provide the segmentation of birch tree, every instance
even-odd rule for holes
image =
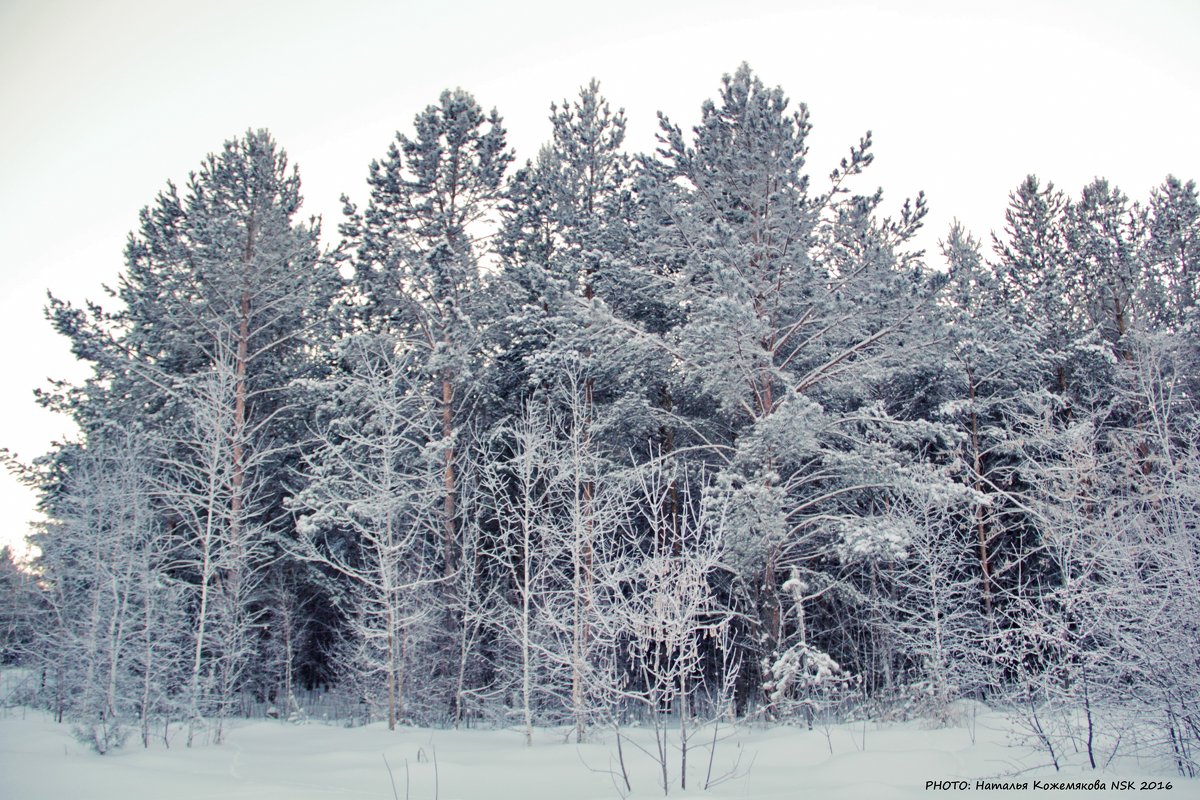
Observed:
[[[372,696],[381,685],[389,730],[408,717],[408,698],[421,692],[408,681],[417,640],[428,635],[435,622],[430,604],[441,584],[436,562],[443,530],[437,508],[445,488],[439,458],[440,431],[435,401],[424,392],[416,349],[394,336],[362,334],[343,343],[345,374],[336,380],[316,434],[318,445],[307,459],[308,486],[294,500],[300,536],[295,555],[333,571],[347,586],[344,604],[349,626],[344,676]]]
[[[626,526],[619,558],[607,559],[598,586],[612,600],[606,623],[615,627],[613,639],[621,644],[630,679],[624,695],[641,707],[655,734],[651,758],[657,763],[660,787],[666,795],[673,784],[671,752],[678,752],[679,789],[688,789],[689,757],[697,749],[693,740],[704,726],[733,714],[733,690],[741,668],[741,656],[734,651],[731,633],[732,614],[720,601],[715,586],[728,569],[724,563],[725,509],[693,497],[675,473],[680,464],[666,456],[634,469],[635,503],[642,523]],[[646,528],[655,534],[648,538],[641,534]]]
[[[223,741],[225,720],[231,715],[256,647],[255,634],[262,611],[252,602],[265,576],[263,566],[271,550],[260,506],[265,502],[260,466],[269,451],[260,446],[254,429],[247,430],[236,400],[241,382],[236,359],[229,353],[207,373],[189,378],[177,393],[185,412],[171,431],[156,479],[167,517],[172,546],[172,568],[190,576],[193,610],[186,695],[188,704],[188,746],[194,744],[200,731],[211,721],[214,742]]]
[[[626,556],[630,492],[627,480],[598,453],[591,432],[585,378],[569,372],[553,397],[534,396],[520,419],[501,429],[501,456],[492,464],[486,485],[500,536],[491,555],[502,568],[514,599],[498,625],[508,629],[519,656],[521,711],[528,737],[536,709],[550,718],[568,720],[576,741],[583,741],[596,722],[608,721],[618,694],[617,641],[611,618],[613,599],[599,586],[600,577]]]
[[[160,693],[160,688],[178,683],[177,662],[170,658],[143,658],[158,651],[157,642],[175,638],[170,624],[178,622],[177,594],[164,594],[162,588],[170,583],[167,559],[153,507],[152,463],[147,449],[132,432],[115,429],[71,451],[75,466],[50,511],[52,521],[34,540],[43,551],[37,564],[46,582],[51,617],[40,632],[41,650],[77,737],[102,754],[121,746],[139,722],[145,744],[151,721],[161,713],[171,716],[171,700]],[[148,702],[153,691],[157,703]]]

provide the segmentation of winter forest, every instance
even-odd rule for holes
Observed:
[[[940,234],[940,253],[916,248],[926,198],[897,201],[871,188],[872,138],[867,132],[837,165],[807,162],[808,111],[743,67],[725,77],[691,131],[662,116],[656,152],[624,150],[625,117],[594,82],[550,108],[549,141],[524,164],[508,147],[502,118],[462,90],[445,91],[366,166],[367,191],[334,222],[305,218],[299,175],[267,131],[248,131],[202,159],[185,185],[168,184],[139,215],[110,295],[80,307],[51,296],[46,316],[92,373],[85,382],[49,385],[37,400],[74,420],[80,433],[22,470],[46,513],[31,572],[0,562],[3,662],[30,670],[30,696],[99,753],[158,742],[220,744],[233,720],[268,713],[302,720],[315,697],[343,697],[346,723],[518,729],[528,744],[546,726],[579,743],[635,725],[652,730],[666,790],[668,767],[687,782],[688,743],[720,721],[816,726],[833,719],[946,719],[964,698],[1008,712],[1049,764],[1076,756],[1094,769],[1131,752],[1189,778],[1200,770],[1200,206],[1195,182],[1168,176],[1148,197],[1132,200],[1102,178],[1073,192],[1031,175],[1016,185],[990,239],[956,225]]]

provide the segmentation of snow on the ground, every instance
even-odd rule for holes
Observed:
[[[617,763],[616,740],[611,733],[583,746],[565,741],[565,732],[542,730],[531,748],[514,731],[406,729],[389,732],[383,724],[351,729],[323,724],[296,725],[279,721],[233,722],[225,744],[185,747],[182,733],[177,735],[168,750],[160,743],[144,750],[134,738],[122,750],[100,757],[72,737],[69,725],[57,724],[41,710],[0,709],[0,797],[4,800],[131,800],[139,798],[253,800],[400,800],[583,800],[621,797],[607,771]],[[1013,730],[1002,715],[985,711],[963,727],[935,729],[924,723],[839,725],[811,730],[784,726],[723,731],[711,772],[721,776],[741,755],[740,775],[706,792],[701,789],[708,767],[707,745],[696,738],[690,756],[688,796],[774,800],[801,798],[864,800],[964,795],[981,798],[1126,796],[1136,793],[1174,798],[1200,798],[1200,783],[1135,763],[1100,772],[1080,769],[1055,773],[1036,752],[1012,746]],[[1033,781],[1112,781],[1171,780],[1171,791],[1035,791]],[[629,742],[623,747],[635,798],[662,797],[658,765]],[[976,779],[1029,783],[1029,791],[977,790]],[[967,791],[926,789],[926,781],[968,780]],[[678,796],[678,752],[669,753],[673,796]],[[652,750],[649,730],[629,731],[637,743]]]

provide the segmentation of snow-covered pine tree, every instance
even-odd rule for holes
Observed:
[[[1187,324],[1196,324],[1194,310],[1200,300],[1200,202],[1195,181],[1184,181],[1169,175],[1162,185],[1153,191],[1149,200],[1146,238],[1143,253],[1147,281],[1143,287],[1140,305],[1147,317],[1158,328],[1178,329]]]
[[[252,554],[266,555],[268,534],[283,534],[282,501],[291,483],[288,468],[296,457],[305,410],[289,392],[294,380],[312,372],[324,331],[326,306],[341,279],[332,264],[319,257],[317,224],[295,224],[301,204],[299,177],[266,131],[256,131],[229,142],[191,175],[183,197],[172,183],[141,213],[139,230],[129,237],[125,271],[113,296],[120,308],[109,312],[92,303],[83,311],[53,298],[48,312],[57,330],[71,338],[75,355],[94,364],[94,376],[82,387],[59,386],[44,402],[76,417],[86,440],[112,422],[131,423],[169,443],[155,477],[169,501],[157,507],[173,545],[193,555],[180,558],[175,571],[197,597],[206,597],[217,581],[227,589],[240,584],[235,605],[225,608],[233,648],[248,658],[253,651],[251,620],[261,599],[241,579],[229,580],[213,570],[218,549],[224,566],[244,577],[257,574],[269,562],[252,560]],[[206,660],[207,604],[193,606],[193,665]],[[70,472],[70,462],[50,469],[47,491],[53,495],[55,474]],[[194,678],[192,698],[198,701],[200,677]],[[202,540],[217,548],[203,557]],[[231,679],[241,674],[240,668],[222,674]],[[234,681],[224,688],[231,693],[241,689]],[[225,695],[218,705],[226,709],[231,698]]]
[[[644,455],[648,434],[659,426],[660,387],[670,367],[664,352],[644,335],[646,324],[661,325],[647,309],[647,293],[661,291],[661,286],[649,287],[631,264],[632,175],[629,158],[622,151],[626,122],[622,111],[613,112],[594,81],[581,89],[577,100],[551,106],[552,138],[533,161],[517,172],[508,188],[501,239],[501,284],[506,290],[510,309],[498,329],[503,339],[498,386],[512,387],[511,398],[524,398],[541,389],[550,393],[565,372],[580,373],[597,440],[624,459],[630,448]]]
[[[706,102],[690,145],[679,128],[662,118],[660,161],[648,164],[640,183],[643,211],[656,233],[646,237],[646,260],[673,277],[672,300],[686,317],[669,335],[686,390],[711,402],[706,449],[716,471],[713,500],[730,505],[727,548],[741,575],[743,600],[757,609],[752,651],[769,672],[785,634],[787,598],[779,583],[793,570],[825,569],[844,530],[839,520],[870,514],[879,488],[896,479],[898,465],[910,463],[924,433],[895,419],[876,391],[903,367],[906,353],[921,340],[917,322],[932,298],[929,283],[907,245],[925,213],[923,199],[905,205],[897,219],[879,219],[880,194],[851,196],[845,186],[872,161],[867,135],[833,173],[827,191],[814,193],[804,172],[810,123],[805,106],[792,113],[781,89],[767,89],[745,64],[724,80],[719,102]]]
[[[954,457],[959,482],[969,490],[970,523],[981,604],[985,614],[990,617],[997,597],[1015,586],[1014,579],[1031,571],[1028,560],[1037,552],[1036,543],[1028,541],[1029,526],[1010,493],[1022,490],[1012,434],[1012,420],[1026,412],[1028,395],[1040,390],[1057,367],[1053,357],[1039,348],[1045,334],[1027,315],[1031,310],[1004,288],[1004,279],[1014,264],[990,265],[983,260],[978,242],[955,222],[941,248],[949,268],[947,284],[939,296],[945,324],[946,346],[938,350],[943,362],[940,384],[941,404],[934,413],[957,430]]]
[[[998,626],[993,646],[1001,673],[1013,679],[1013,663],[1019,664],[1027,647],[1019,631],[1024,622],[1016,609],[1026,607],[1058,580],[1042,539],[1043,523],[1030,509],[1030,494],[1039,491],[1039,475],[1055,460],[1056,440],[1077,418],[1089,416],[1099,394],[1095,386],[1107,384],[1111,357],[1097,343],[1078,307],[1078,275],[1074,269],[1068,234],[1070,201],[1062,191],[1030,174],[1010,195],[1003,235],[992,233],[994,259],[990,269],[996,275],[1002,299],[989,313],[967,315],[965,340],[1003,345],[997,356],[1011,358],[1011,369],[997,373],[994,392],[982,383],[977,390],[999,401],[986,408],[975,402],[976,421],[984,421],[979,438],[983,459],[977,482],[986,489],[990,503],[983,520],[983,532],[995,536],[989,556],[992,623]],[[1011,317],[1009,326],[988,334],[997,313]],[[960,250],[958,256],[946,255],[962,264],[970,257]]]
[[[670,359],[656,335],[662,324],[661,284],[647,285],[644,274],[633,268],[631,244],[631,164],[621,149],[626,128],[623,112],[613,112],[594,81],[581,89],[577,99],[551,106],[552,138],[534,161],[518,172],[509,186],[501,249],[501,281],[508,297],[508,313],[500,326],[502,354],[497,361],[498,387],[512,387],[510,402],[537,395],[570,421],[564,428],[574,448],[587,454],[580,496],[572,501],[580,530],[579,574],[570,577],[582,599],[591,598],[597,549],[604,546],[602,530],[612,528],[599,504],[600,486],[615,463],[645,460],[667,428],[663,399],[671,381]],[[572,678],[577,734],[583,736],[587,726],[586,674],[594,667],[572,659]],[[586,660],[591,638],[592,612],[583,608],[572,649]]]
[[[363,212],[346,202],[347,218],[341,228],[354,272],[352,306],[359,311],[353,327],[377,333],[390,333],[420,346],[419,368],[424,381],[422,390],[436,399],[440,421],[438,441],[428,443],[439,450],[442,460],[441,534],[438,546],[445,613],[443,653],[435,654],[434,674],[447,683],[449,715],[457,724],[464,714],[458,665],[469,661],[463,653],[469,644],[462,606],[466,586],[473,582],[472,564],[463,563],[463,521],[460,480],[472,407],[485,395],[480,361],[496,301],[480,269],[485,250],[481,243],[500,197],[505,170],[512,159],[498,113],[485,114],[472,96],[463,90],[444,91],[438,100],[414,118],[414,137],[398,133],[384,160],[372,162],[369,173],[370,198]]]
[[[1082,189],[1079,199],[1069,204],[1066,217],[1066,238],[1069,252],[1067,296],[1077,317],[1087,330],[1092,331],[1120,357],[1129,358],[1121,340],[1136,324],[1137,311],[1134,301],[1144,280],[1140,254],[1144,229],[1139,208],[1130,205],[1128,199],[1120,190],[1103,179],[1098,179]]]
[[[998,276],[1009,305],[1017,316],[1017,323],[1032,326],[1038,333],[1036,351],[1049,361],[1050,372],[1043,379],[1067,404],[1075,379],[1073,373],[1077,366],[1082,330],[1073,321],[1069,307],[1068,291],[1070,279],[1066,235],[1067,197],[1050,182],[1043,186],[1035,176],[1029,175],[1010,195],[1003,238],[993,232],[992,238]]]
[[[1170,699],[1182,692],[1179,653],[1193,647],[1194,627],[1178,621],[1195,604],[1194,543],[1179,525],[1191,506],[1195,407],[1187,383],[1194,380],[1194,363],[1186,354],[1190,345],[1171,330],[1170,288],[1144,224],[1154,222],[1105,181],[1097,180],[1074,202],[1058,201],[1062,210],[1052,227],[1062,244],[1061,255],[1046,266],[1064,277],[1058,297],[1038,291],[1032,301],[1057,304],[1062,322],[1033,322],[1060,335],[1061,348],[1044,348],[1045,357],[1059,367],[1046,392],[1028,387],[1019,408],[1005,423],[1023,522],[1045,567],[1028,571],[1026,581],[1008,587],[998,655],[1013,683],[1008,687],[1032,734],[1057,764],[1076,751],[1097,769],[1124,747],[1134,727],[1154,718],[1163,732],[1153,746],[1185,775],[1196,769],[1186,713]],[[1140,598],[1169,597],[1171,603],[1142,607]],[[1173,553],[1170,564],[1161,561],[1163,545]],[[1146,622],[1167,614],[1173,622]],[[1152,709],[1142,703],[1153,694]],[[1145,330],[1160,324],[1162,333]]]

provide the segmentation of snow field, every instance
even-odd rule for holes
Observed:
[[[18,708],[5,710],[0,721],[0,798],[7,800],[124,800],[128,798],[170,798],[174,800],[305,800],[312,798],[443,800],[589,800],[622,796],[607,770],[617,768],[616,737],[610,732],[598,732],[596,741],[578,745],[566,742],[566,731],[538,729],[533,747],[525,747],[519,733],[503,730],[387,729],[383,723],[350,729],[322,724],[295,725],[278,721],[233,722],[225,745],[186,748],[179,733],[168,750],[159,743],[143,750],[135,741],[107,756],[98,756],[72,737],[69,724],[57,724],[43,712]],[[1159,797],[1200,798],[1200,781],[1183,780],[1163,767],[1126,761],[1100,773],[1080,768],[1055,773],[1040,754],[1012,744],[1014,732],[1004,714],[985,711],[962,727],[934,729],[922,722],[841,724],[807,730],[790,727],[724,729],[713,762],[712,777],[724,775],[741,755],[739,776],[703,791],[709,758],[704,737],[695,738],[689,754],[689,789],[681,793],[678,786],[678,752],[670,752],[671,796],[781,800],[806,797],[827,800],[918,798],[968,794],[973,798],[1061,797],[1128,797],[1129,791],[1036,791],[1033,781],[1153,780],[1172,782],[1172,790],[1152,792]],[[659,765],[636,745],[654,751],[650,729],[623,730],[624,754],[635,798],[661,797]],[[974,788],[977,779],[1029,783],[1028,790],[987,791]],[[968,780],[968,791],[926,790],[926,781]]]

